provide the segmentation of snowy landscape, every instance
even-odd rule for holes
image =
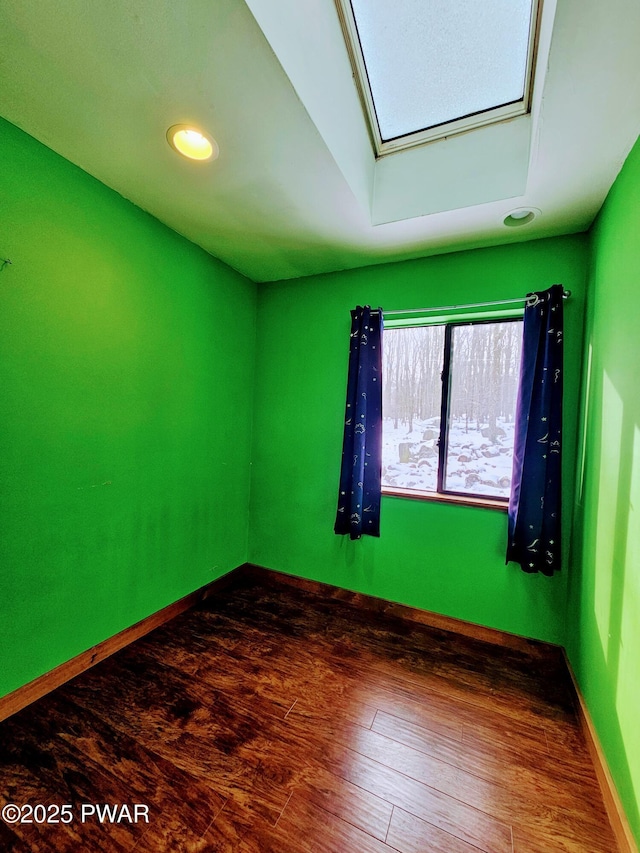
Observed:
[[[470,424],[467,430],[464,418],[454,418],[450,424],[445,482],[445,490],[508,499],[511,485],[514,424],[498,418],[496,434],[493,440],[488,436],[488,424]],[[436,491],[437,482],[439,417],[425,420],[413,419],[413,429],[409,432],[407,423],[396,426],[393,418],[383,418],[383,433],[382,485],[388,487],[429,491]]]

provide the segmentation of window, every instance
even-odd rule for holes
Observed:
[[[378,155],[493,122],[529,112],[538,5],[537,0],[397,0],[392,3],[381,0],[336,0],[353,68]]]
[[[515,416],[521,353],[522,319],[452,323],[404,328],[385,328],[383,358],[383,440],[382,485],[384,493],[428,496],[445,495],[507,502],[510,496]]]

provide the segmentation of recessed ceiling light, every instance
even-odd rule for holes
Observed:
[[[214,139],[201,131],[189,125],[183,124],[178,124],[169,128],[166,135],[170,146],[180,154],[192,160],[203,161],[215,159],[219,156],[219,147]]]
[[[540,210],[536,208],[519,208],[510,212],[503,220],[503,224],[508,227],[515,227],[525,225],[530,222],[540,214]]]

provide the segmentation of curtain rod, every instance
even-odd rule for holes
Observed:
[[[438,312],[439,313],[454,310],[484,307],[498,306],[526,302],[529,297],[525,297],[502,300],[473,303],[427,308],[411,309],[383,310],[382,314],[411,314],[418,313],[420,314]],[[563,299],[569,299],[571,295],[571,290],[563,290]],[[376,309],[370,313],[378,313]]]

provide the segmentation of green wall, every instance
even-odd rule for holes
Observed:
[[[638,141],[610,192],[593,229],[591,268],[585,348],[585,390],[581,425],[582,437],[578,471],[574,573],[570,585],[569,610],[572,629],[568,651],[634,832],[640,844],[640,721],[640,239],[640,145]]]
[[[383,498],[380,540],[366,537],[356,543],[333,533],[341,451],[351,309],[358,303],[392,309],[509,298],[561,282],[574,293],[566,308],[567,399],[565,433],[567,547],[570,523],[579,381],[582,350],[583,302],[586,279],[587,245],[584,235],[471,251],[260,286],[258,305],[258,353],[255,406],[250,557],[253,562],[275,569],[532,637],[564,643],[565,634],[567,570],[552,578],[524,575],[516,565],[504,566],[506,514],[495,510],[390,497]]]
[[[255,286],[13,126],[0,120],[0,255],[14,261],[0,275],[0,696],[246,561],[247,554],[249,474],[255,322]]]

